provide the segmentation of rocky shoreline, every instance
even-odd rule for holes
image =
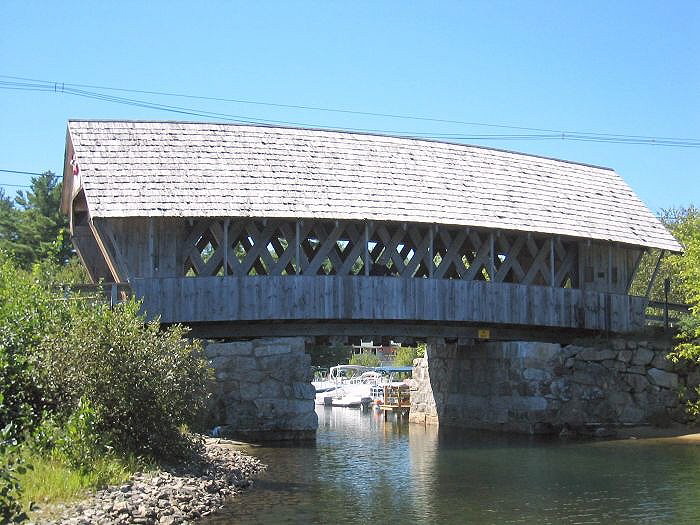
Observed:
[[[237,450],[235,442],[221,439],[205,438],[203,448],[198,458],[188,464],[147,473],[137,473],[125,484],[98,491],[80,503],[41,509],[33,522],[38,525],[139,524],[148,525],[171,525],[192,523],[214,513],[223,506],[226,500],[251,484],[253,477],[266,468],[260,461]],[[59,514],[60,518],[42,519],[38,516],[50,513],[54,515]]]

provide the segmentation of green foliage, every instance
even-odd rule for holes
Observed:
[[[311,359],[312,366],[324,367],[329,368],[336,365],[346,363],[350,359],[352,352],[351,347],[345,346],[314,346],[309,352]]]
[[[79,470],[83,472],[90,472],[99,459],[104,456],[107,451],[104,438],[99,432],[98,428],[100,417],[90,401],[85,398],[81,398],[76,409],[67,419],[61,432],[55,442],[56,451],[73,470]]]
[[[650,299],[658,301],[664,301],[664,279],[670,279],[670,287],[669,302],[676,303],[688,303],[689,299],[686,295],[686,289],[684,285],[684,278],[678,273],[678,263],[683,256],[675,255],[669,255],[662,259],[656,279],[650,293]],[[683,243],[686,236],[689,225],[700,217],[700,211],[693,206],[686,208],[674,208],[662,211],[659,218],[666,227]],[[651,249],[643,256],[630,289],[630,295],[644,296],[656,265],[660,253],[659,249]]]
[[[28,268],[35,262],[46,258],[61,262],[68,260],[72,250],[66,230],[68,224],[66,216],[60,212],[61,186],[58,176],[48,171],[37,177],[33,177],[29,191],[19,191],[13,203],[4,194],[0,194],[0,248],[11,254],[22,267]]]
[[[0,404],[0,426],[4,427],[11,422],[18,436],[31,429],[39,419],[44,407],[41,383],[37,380],[35,362],[36,356],[33,351],[44,338],[61,337],[67,311],[62,302],[58,301],[41,282],[36,273],[21,270],[4,254],[0,251],[0,392],[3,400]]]
[[[41,381],[46,386],[44,393],[53,411],[66,416],[65,408],[75,409],[83,398],[89,400],[91,409],[90,424],[96,433],[108,437],[109,443],[120,453],[166,457],[185,452],[187,444],[177,426],[184,424],[196,425],[205,407],[210,369],[202,355],[200,343],[184,340],[185,329],[179,325],[161,331],[158,322],[148,322],[138,313],[139,304],[135,302],[124,303],[111,311],[107,305],[93,305],[88,309],[80,302],[73,302],[71,316],[61,339],[46,340],[39,346]]]
[[[23,489],[20,501],[25,509],[29,509],[32,502],[38,502],[42,504],[58,503],[72,500],[80,497],[89,489],[96,490],[104,488],[109,485],[117,485],[126,482],[132,473],[149,469],[150,466],[132,456],[122,457],[110,454],[97,458],[89,471],[71,468],[60,454],[42,452],[25,446],[22,450],[23,460],[32,464],[33,468],[18,476],[19,481]]]
[[[416,347],[399,347],[393,361],[394,366],[412,366],[414,359],[425,356],[425,344],[420,344]]]
[[[674,228],[674,233],[685,247],[685,253],[681,256],[672,257],[670,263],[673,271],[680,279],[680,288],[684,298],[691,306],[691,312],[681,320],[679,333],[677,337],[680,341],[670,356],[674,360],[685,359],[700,364],[700,213],[696,210],[694,214],[689,214]],[[700,414],[700,402],[690,402],[689,406],[690,412],[696,415]],[[700,396],[700,388],[696,388]]]
[[[19,481],[19,477],[32,467],[25,462],[19,454],[19,446],[15,436],[17,432],[12,427],[11,423],[0,429],[0,523],[21,523],[29,518],[23,510],[20,500],[22,493],[22,487]],[[3,399],[0,393],[0,401]]]
[[[354,365],[358,365],[370,367],[376,367],[381,365],[381,361],[378,356],[370,353],[363,353],[359,354],[353,354],[350,359],[349,364]]]

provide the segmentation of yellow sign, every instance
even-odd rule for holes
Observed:
[[[488,329],[478,329],[477,334],[477,338],[480,339],[489,339],[490,337],[490,330]]]

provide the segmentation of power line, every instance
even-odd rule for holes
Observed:
[[[5,183],[0,183],[0,186],[7,187],[27,188],[31,188],[31,186],[29,185],[8,184]]]
[[[337,127],[324,129],[390,134],[407,137],[447,140],[564,140],[693,148],[700,147],[700,139],[696,139],[585,132],[571,132],[525,127],[490,124],[429,118],[314,107],[228,99],[152,91],[138,90],[81,84],[52,82],[50,81],[0,75],[0,78],[7,78],[23,82],[0,81],[0,89],[52,92],[109,102],[190,116],[209,118],[247,124],[266,125],[276,124],[309,127],[319,127],[312,124],[250,117],[202,110],[110,95],[76,88],[81,86],[107,90],[218,101],[256,104],[291,108],[356,114],[360,115],[419,120],[466,125],[479,125],[528,131],[538,131],[538,134],[510,134],[470,135],[450,133],[414,133],[403,131],[394,131]]]
[[[423,121],[465,125],[550,133],[556,133],[636,138],[641,139],[673,140],[680,141],[696,141],[700,139],[692,139],[672,137],[656,137],[595,132],[588,132],[566,131],[542,128],[478,122],[454,120],[432,117],[362,111],[314,106],[277,103],[240,99],[195,95],[160,91],[133,89],[88,84],[59,82],[4,75],[0,75],[1,78],[43,83],[49,89],[58,92],[63,92],[66,86],[71,87],[84,88],[163,96],[212,101],[267,106],[271,107],[340,113],[387,118]]]
[[[0,169],[0,172],[7,173],[18,174],[36,176],[41,176],[45,174],[45,173],[32,172],[26,171],[20,171],[14,170]]]

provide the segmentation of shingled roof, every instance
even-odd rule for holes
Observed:
[[[406,138],[306,129],[210,123],[109,121],[69,121],[67,151],[79,166],[79,185],[83,188],[91,217],[259,217],[344,219],[432,223],[536,232],[616,242],[679,251],[680,245],[614,170],[495,149]],[[71,177],[70,159],[66,159],[65,178]]]

